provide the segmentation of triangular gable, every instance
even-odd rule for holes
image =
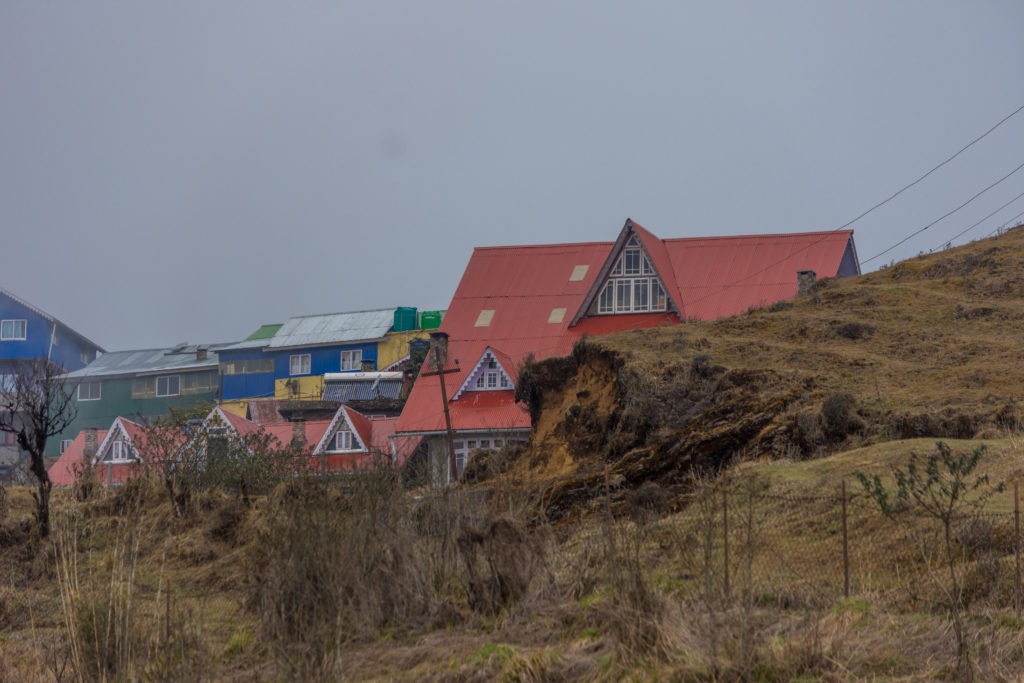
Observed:
[[[104,462],[117,463],[136,461],[142,462],[136,445],[133,439],[133,435],[138,433],[140,426],[122,417],[117,417],[97,449],[93,464]],[[115,448],[115,443],[124,443],[127,452],[122,454],[128,456],[117,459],[107,459],[113,457],[113,452]]]
[[[323,436],[313,450],[313,455],[320,455],[337,452],[364,452],[368,450],[367,445],[370,441],[369,424],[361,414],[344,406],[340,406]],[[342,451],[333,450],[335,435],[340,431],[349,431],[352,435],[352,442],[351,447]]]
[[[618,313],[623,314],[675,311],[682,317],[682,307],[675,294],[676,287],[670,262],[663,243],[652,234],[628,218],[571,322],[570,327],[577,325],[581,319],[593,313],[598,306],[598,299],[610,278],[625,275],[614,272],[621,256],[628,246],[635,244],[640,248],[641,262],[650,266],[650,271],[646,273],[644,268],[635,275],[639,278],[656,278],[666,298],[664,308],[656,304],[640,310]],[[653,299],[656,292],[649,292],[648,296]],[[608,312],[600,314],[614,314]]]
[[[514,382],[510,373],[511,365],[511,359],[488,346],[463,383],[450,400],[457,400],[465,391],[476,391],[514,390]]]

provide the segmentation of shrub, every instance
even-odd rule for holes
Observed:
[[[839,336],[851,340],[859,340],[871,338],[875,332],[875,327],[869,324],[860,322],[849,322],[840,325],[835,328],[835,333]]]
[[[826,438],[832,441],[841,441],[851,432],[863,426],[860,420],[852,412],[856,404],[854,397],[847,393],[834,393],[824,400],[821,410],[822,430]]]

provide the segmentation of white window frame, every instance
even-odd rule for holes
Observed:
[[[63,454],[72,443],[74,441],[71,439],[62,439],[60,442],[59,454]]]
[[[330,452],[343,452],[356,450],[356,443],[353,432],[346,428],[337,430],[332,438],[331,447]]]
[[[102,381],[89,381],[79,383],[76,389],[76,394],[78,402],[101,400],[102,396]],[[96,395],[92,396],[93,391],[90,391],[88,396],[83,397],[82,388],[85,387],[91,387],[96,386]]]
[[[658,277],[620,277],[607,280],[599,295],[597,313],[605,314],[659,312],[667,310],[667,294]]]
[[[311,354],[307,353],[303,354],[294,354],[289,356],[289,376],[294,376],[307,375],[311,374]],[[296,363],[299,367],[299,371],[296,373]]]
[[[181,384],[179,375],[165,375],[156,377],[156,397],[170,397],[180,395],[180,386]],[[176,390],[172,392],[170,389],[170,383],[173,378],[176,384]],[[164,391],[161,393],[161,380],[164,380]]]
[[[27,319],[3,319],[0,323],[0,340],[5,341],[19,341],[27,339]],[[17,326],[20,322],[20,336],[17,336],[16,332],[13,328]],[[7,333],[9,325],[11,328],[11,333]]]
[[[127,443],[121,440],[116,440],[111,445],[111,462],[126,462],[131,460],[129,447]]]
[[[344,350],[340,352],[340,371],[361,370],[362,366],[362,349],[357,349],[355,350]]]

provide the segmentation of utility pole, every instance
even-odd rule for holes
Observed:
[[[445,378],[445,374],[449,374],[460,371],[459,367],[444,369],[447,359],[447,350],[448,334],[443,332],[430,332],[432,352],[432,364],[435,371],[422,373],[423,376],[438,376],[441,393],[446,429],[449,460],[449,478],[453,481],[458,478],[454,439],[450,415]]]

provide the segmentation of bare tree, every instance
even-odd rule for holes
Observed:
[[[44,456],[48,439],[64,432],[78,415],[75,400],[75,387],[67,382],[62,367],[46,359],[39,359],[17,365],[0,392],[0,431],[14,434],[19,447],[29,455],[29,470],[38,482],[37,492],[32,493],[36,503],[36,521],[42,537],[48,537],[50,529],[49,500],[52,487]]]

